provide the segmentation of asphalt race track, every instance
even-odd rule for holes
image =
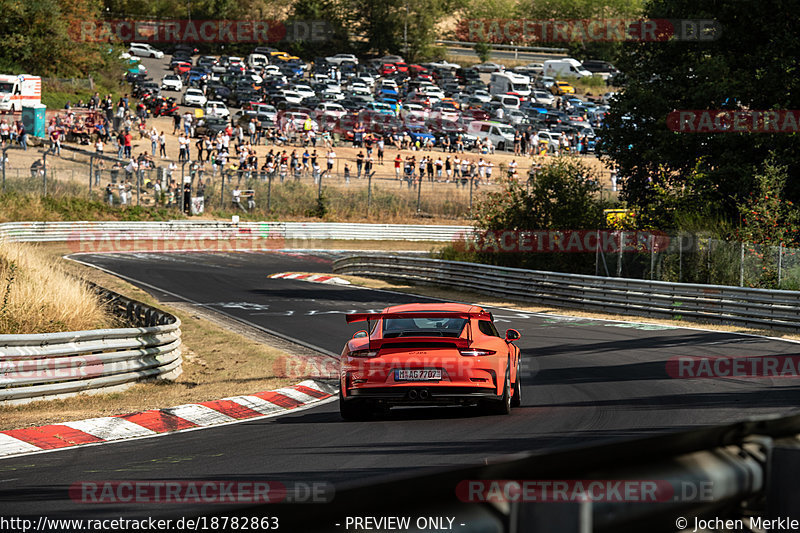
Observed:
[[[336,401],[279,417],[158,437],[0,460],[0,515],[33,515],[116,516],[127,514],[177,513],[176,508],[80,504],[70,501],[67,488],[75,482],[90,480],[233,480],[275,480],[287,482],[328,482],[339,488],[357,485],[386,475],[409,474],[433,467],[478,464],[503,455],[624,439],[740,420],[750,416],[793,412],[800,394],[794,379],[673,379],[666,373],[666,360],[677,355],[712,356],[799,355],[800,344],[728,333],[541,315],[494,309],[498,329],[517,328],[523,335],[518,343],[523,352],[523,405],[507,417],[485,416],[464,408],[395,409],[383,420],[350,423],[340,420]],[[164,301],[187,299],[286,337],[298,339],[325,352],[336,354],[358,326],[345,324],[344,313],[381,309],[387,305],[424,300],[418,297],[389,292],[270,278],[271,273],[290,271],[330,272],[330,255],[293,253],[152,254],[82,255],[76,258],[127,277]]]

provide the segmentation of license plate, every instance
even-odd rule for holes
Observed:
[[[395,375],[395,381],[433,381],[442,379],[442,373],[441,369],[419,369],[401,370],[397,369]]]

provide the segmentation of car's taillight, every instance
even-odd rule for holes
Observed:
[[[350,352],[350,357],[357,357],[368,358],[375,357],[379,354],[377,350],[358,350]]]
[[[497,352],[493,350],[486,350],[474,348],[459,349],[461,356],[483,356],[492,355]]]

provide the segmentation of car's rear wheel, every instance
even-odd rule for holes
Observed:
[[[513,395],[511,398],[511,407],[519,407],[521,404],[521,379],[519,365],[519,361],[517,364],[516,380],[513,386]]]
[[[352,421],[363,420],[368,417],[369,411],[366,406],[362,402],[354,400],[346,401],[344,399],[340,389],[339,396],[339,408],[341,417],[345,420]]]
[[[487,410],[490,414],[501,415],[508,415],[511,411],[511,393],[510,370],[510,365],[507,366],[504,383],[502,398],[499,400],[490,400],[487,405]]]

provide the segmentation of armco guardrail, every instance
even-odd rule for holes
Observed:
[[[800,331],[800,292],[779,290],[751,289],[727,286],[686,284],[536,271],[471,263],[386,255],[355,255],[334,261],[334,273],[385,277],[450,287],[520,300],[571,308],[670,319],[682,319],[765,329],[775,329],[795,332]]]
[[[103,239],[146,240],[177,240],[189,238],[215,240],[233,239],[238,240],[271,239],[298,240],[326,239],[343,240],[372,240],[451,241],[473,230],[468,226],[376,224],[344,223],[259,222],[187,221],[144,222],[14,222],[0,224],[0,239],[29,242],[74,242],[78,247],[83,243],[96,242]]]
[[[181,373],[180,320],[174,316],[107,290],[96,288],[115,314],[138,327],[43,334],[11,335],[0,335],[0,404],[26,403],[34,400],[59,398],[87,391],[111,390],[145,379],[173,379]]]

